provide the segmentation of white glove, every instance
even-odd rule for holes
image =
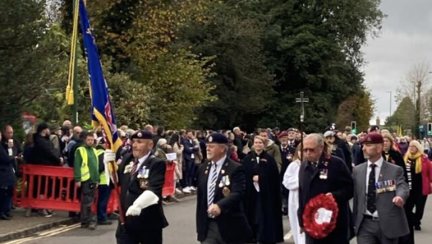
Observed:
[[[158,196],[151,191],[150,190],[146,190],[140,195],[128,209],[126,213],[126,216],[139,216],[141,212],[141,210],[157,203],[159,199]]]
[[[115,153],[111,150],[110,149],[106,149],[104,153],[104,158],[103,160],[105,164],[109,163],[110,162],[115,161],[115,157],[116,157]]]

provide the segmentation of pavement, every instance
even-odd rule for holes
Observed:
[[[11,220],[0,220],[0,243],[28,236],[34,233],[52,228],[63,225],[69,225],[75,222],[72,219],[68,217],[68,212],[60,211],[55,211],[53,217],[45,217],[37,213],[33,213],[28,217],[25,216],[26,209],[16,208],[11,213],[13,216]]]
[[[68,211],[54,211],[53,217],[45,217],[38,213],[34,212],[29,217],[25,217],[26,209],[21,208],[17,208],[11,211],[12,216],[13,216],[11,220],[0,220],[0,243],[18,239],[30,236],[36,233],[40,232],[54,228],[59,227],[70,225],[78,222],[68,216]],[[193,198],[193,194],[188,195],[181,195],[176,197],[180,199],[185,198],[184,200],[189,198]],[[177,203],[170,201],[163,205],[173,205]],[[113,218],[117,219],[114,215]]]

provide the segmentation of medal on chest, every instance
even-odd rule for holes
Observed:
[[[321,180],[327,180],[328,176],[328,161],[324,161],[322,164],[322,167],[320,168],[319,177]]]
[[[139,180],[139,185],[141,189],[146,190],[148,188],[149,170],[146,166],[144,166],[138,171],[137,178],[138,182]]]

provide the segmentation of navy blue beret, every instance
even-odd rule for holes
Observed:
[[[208,137],[206,142],[208,143],[223,144],[228,144],[228,140],[226,136],[220,133],[213,133]]]
[[[138,130],[137,132],[132,135],[131,139],[148,139],[152,140],[153,138],[153,134],[151,132],[143,130]]]

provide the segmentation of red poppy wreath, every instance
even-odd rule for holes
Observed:
[[[336,226],[336,222],[339,210],[336,201],[332,195],[319,194],[313,198],[306,204],[304,212],[302,218],[303,219],[304,231],[310,236],[315,239],[320,239],[324,238],[330,234],[334,230]]]

